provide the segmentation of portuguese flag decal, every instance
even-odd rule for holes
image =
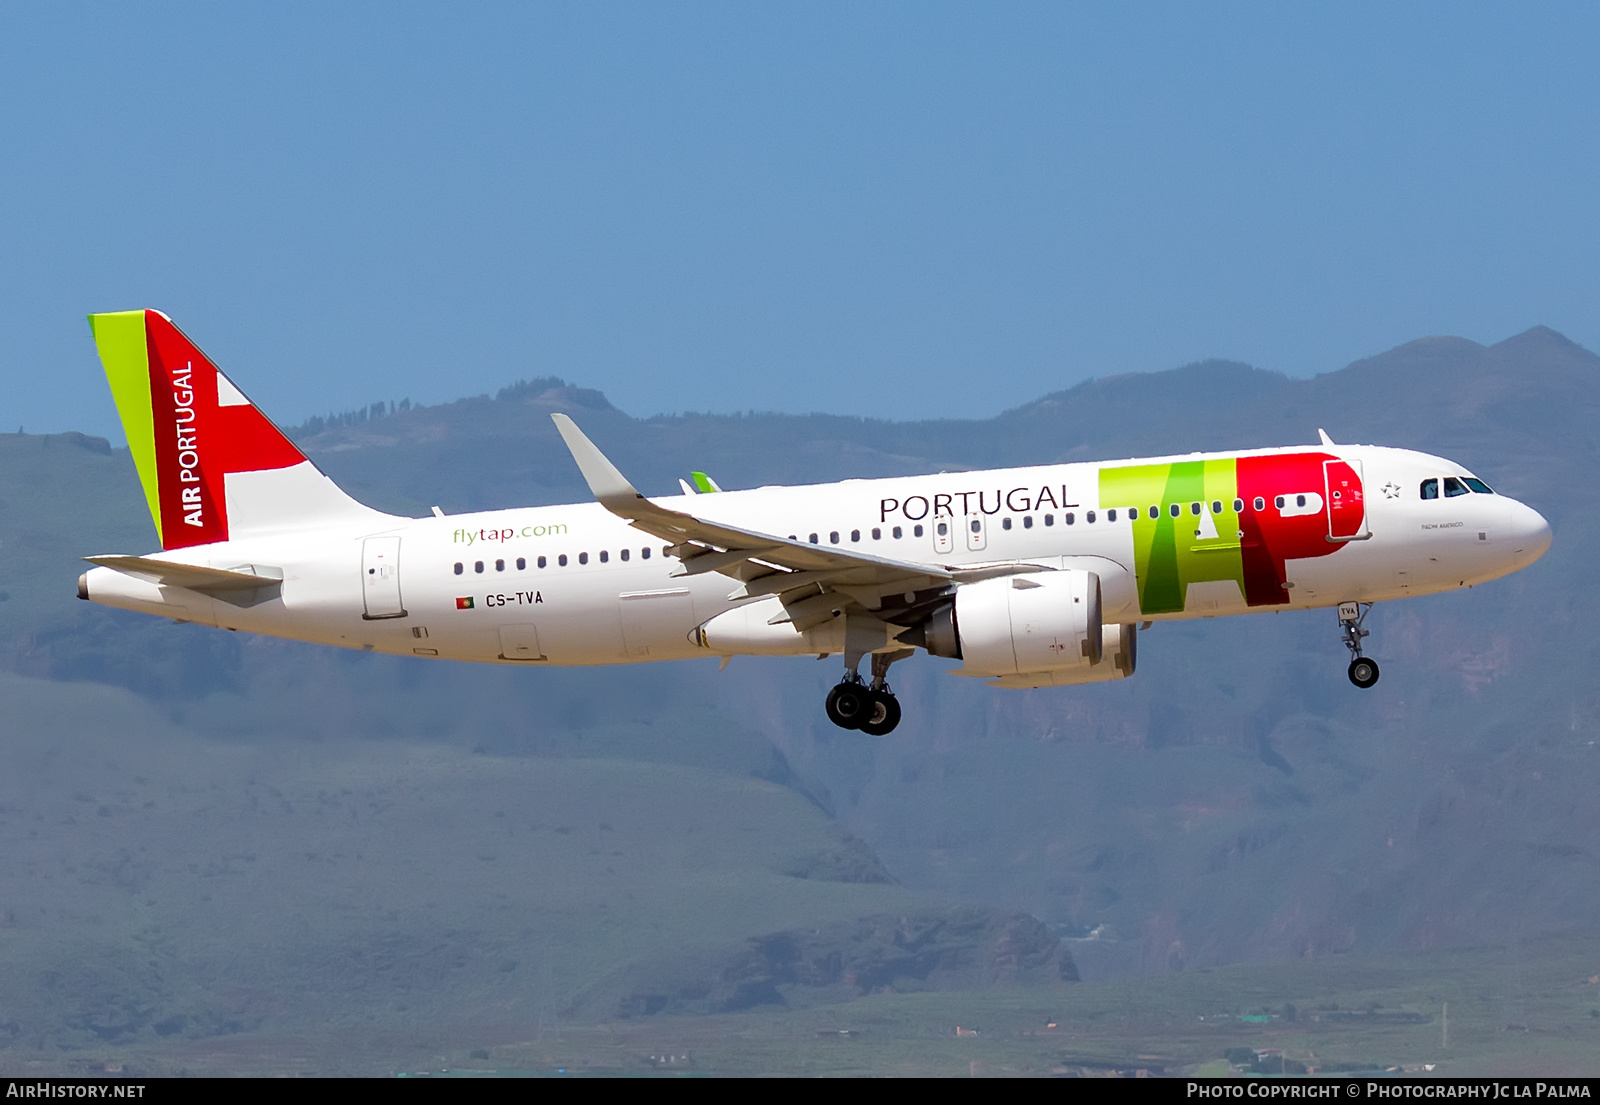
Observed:
[[[455,601],[457,610],[466,610],[474,608],[474,598],[470,596],[465,597],[457,597]]]

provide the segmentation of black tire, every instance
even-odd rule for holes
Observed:
[[[1380,670],[1377,662],[1369,658],[1362,657],[1352,661],[1348,669],[1349,680],[1356,686],[1363,689],[1369,688],[1376,684],[1380,676]]]
[[[829,720],[843,729],[858,729],[872,716],[874,708],[869,689],[860,683],[844,682],[835,686],[829,693],[825,701],[825,711]]]
[[[860,730],[870,736],[881,737],[893,731],[900,722],[902,715],[901,707],[894,695],[885,691],[872,691],[871,696],[873,708],[870,717],[860,725]]]

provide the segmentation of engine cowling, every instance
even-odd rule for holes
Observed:
[[[1000,676],[991,681],[989,685],[1007,689],[1028,689],[1053,686],[1079,685],[1120,679],[1133,675],[1136,664],[1137,638],[1137,624],[1107,624],[1102,627],[1102,661],[1086,669],[1031,672]]]
[[[997,686],[1022,688],[1097,682],[1128,677],[1136,666],[1136,625],[1103,624],[1100,582],[1096,573],[1079,569],[1009,576],[960,586],[953,604],[936,614],[921,629],[917,642],[934,654],[965,660],[961,674],[994,678]]]
[[[961,586],[956,590],[953,615],[965,671],[976,675],[1001,676],[1040,671],[1072,671],[1091,668],[1102,656],[1101,592],[1098,575],[1085,571],[1061,571],[1014,575]]]

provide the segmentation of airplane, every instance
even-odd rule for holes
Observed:
[[[148,309],[88,316],[162,548],[158,554],[90,556],[77,595],[108,606],[241,631],[405,656],[532,666],[597,665],[741,655],[843,656],[844,674],[823,705],[838,726],[883,737],[902,719],[887,671],[918,650],[962,663],[953,673],[1009,689],[1072,686],[1133,676],[1139,630],[1157,622],[1269,611],[1334,608],[1355,686],[1372,688],[1380,667],[1363,649],[1372,603],[1474,586],[1529,566],[1549,549],[1552,530],[1540,514],[1445,458],[1397,448],[1336,444],[1321,430],[1318,445],[724,491],[701,472],[680,496],[646,498],[564,413],[551,416],[594,498],[594,502],[414,518],[378,512],[344,494],[162,313]]]

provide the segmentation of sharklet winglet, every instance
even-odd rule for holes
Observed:
[[[645,499],[566,414],[553,413],[551,417],[597,501],[611,511],[628,516],[629,510]]]

